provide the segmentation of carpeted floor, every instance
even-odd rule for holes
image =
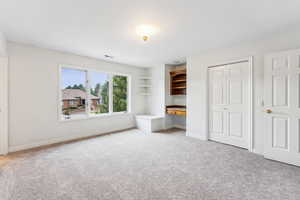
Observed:
[[[0,200],[101,200],[193,200],[300,200],[300,168],[266,160],[262,157],[234,147],[212,142],[206,142],[187,137],[182,132],[177,130],[169,133],[158,133],[146,136],[136,129],[76,142],[15,154],[0,158]]]

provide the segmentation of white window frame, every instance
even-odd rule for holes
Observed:
[[[104,71],[97,69],[87,67],[83,67],[75,65],[64,64],[60,64],[58,68],[59,79],[58,86],[58,117],[59,121],[70,121],[86,119],[117,115],[122,114],[130,114],[131,112],[131,76],[132,75],[115,72]],[[73,119],[63,119],[62,116],[62,94],[61,89],[62,73],[61,73],[63,68],[78,70],[85,71],[86,73],[86,82],[85,87],[87,91],[86,94],[87,97],[86,102],[86,107],[85,116],[79,118]],[[91,98],[90,87],[89,80],[90,82],[90,72],[95,72],[104,73],[108,74],[109,78],[109,112],[107,113],[99,114],[95,115],[90,113],[90,108],[91,104],[90,99]],[[113,76],[123,76],[127,77],[127,110],[122,112],[113,112]]]

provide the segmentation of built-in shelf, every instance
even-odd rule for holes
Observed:
[[[151,80],[151,77],[141,77],[138,79],[145,80]]]
[[[186,69],[182,69],[180,70],[171,71],[170,74],[170,79],[171,83],[170,91],[171,95],[186,95]]]
[[[147,96],[151,95],[151,89],[152,85],[151,84],[151,80],[152,78],[148,76],[143,76],[139,77],[139,94],[143,96]]]
[[[186,106],[184,105],[170,105],[166,106],[166,113],[169,115],[173,115],[186,116],[187,112],[186,111]]]
[[[182,79],[178,80],[173,80],[173,83],[177,83],[186,82],[186,79]]]
[[[174,87],[171,89],[186,89],[186,86],[181,86],[183,87]]]
[[[151,88],[151,85],[139,85],[139,87],[150,88]]]

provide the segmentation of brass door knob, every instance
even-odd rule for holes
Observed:
[[[271,109],[267,109],[266,112],[267,113],[269,114],[273,112],[272,111]]]

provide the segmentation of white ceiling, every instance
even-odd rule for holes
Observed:
[[[114,55],[113,61],[140,66],[150,66],[154,64],[169,63],[183,59],[187,56],[202,51],[215,48],[231,46],[261,38],[299,24],[300,20],[300,0],[253,0],[249,1],[235,0],[112,0],[0,0],[0,30],[4,32],[9,40],[15,41],[78,54],[103,59],[105,54]],[[160,32],[145,43],[137,36],[135,28],[141,24],[152,24],[160,28]]]

